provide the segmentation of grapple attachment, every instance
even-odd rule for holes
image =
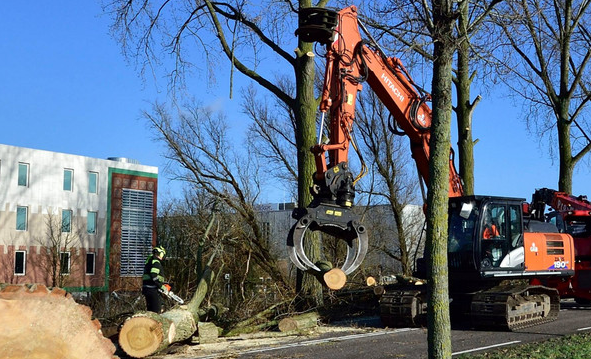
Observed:
[[[293,216],[297,221],[291,229],[287,239],[288,253],[291,260],[298,268],[304,271],[308,270],[312,270],[320,272],[320,270],[307,256],[304,250],[304,239],[307,231],[319,231],[331,235],[336,238],[344,240],[347,244],[347,255],[341,269],[347,275],[357,269],[364,259],[367,253],[368,247],[368,236],[365,227],[359,223],[358,218],[350,209],[329,205],[321,204],[316,207],[299,210],[294,211]]]

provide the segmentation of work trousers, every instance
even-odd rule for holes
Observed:
[[[160,314],[161,313],[162,305],[161,299],[157,288],[153,287],[142,286],[142,293],[145,298],[147,306],[147,310]]]

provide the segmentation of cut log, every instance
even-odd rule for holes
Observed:
[[[0,284],[0,322],[2,326],[0,330],[0,358],[54,358],[73,359],[77,358],[100,359],[111,359],[116,348],[110,341],[102,336],[100,322],[91,318],[92,311],[89,307],[77,304],[70,294],[64,290],[56,287],[50,288],[40,284],[15,285],[7,284]]]
[[[366,285],[369,286],[373,286],[377,285],[377,282],[375,278],[371,276],[370,276],[366,278]]]
[[[299,332],[317,327],[318,319],[318,313],[314,312],[310,312],[282,319],[278,325],[280,332]]]
[[[122,349],[130,356],[137,358],[142,358],[153,354],[163,350],[171,344],[185,340],[191,337],[197,329],[200,314],[204,312],[199,308],[205,297],[214,277],[214,273],[208,265],[205,269],[196,291],[190,302],[186,306],[182,306],[160,314],[149,312],[140,312],[135,314],[124,322],[119,335],[119,343]]]
[[[233,336],[243,334],[247,334],[252,333],[258,331],[264,330],[277,325],[278,323],[277,321],[272,319],[276,316],[276,309],[281,306],[287,304],[293,300],[291,299],[275,304],[251,317],[236,324],[229,330],[225,331],[222,336]]]
[[[332,262],[324,261],[319,261],[314,264],[320,269],[320,272],[313,270],[309,272],[315,276],[321,283],[330,289],[335,290],[339,290],[343,288],[346,283],[347,278],[345,273],[339,268],[333,268]]]
[[[323,277],[324,281],[328,288],[335,290],[339,290],[343,288],[346,283],[347,278],[345,273],[339,268],[334,268],[324,273]]]

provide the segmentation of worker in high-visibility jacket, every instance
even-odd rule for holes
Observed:
[[[148,311],[159,313],[162,311],[162,304],[159,292],[159,288],[163,294],[168,295],[170,287],[164,283],[163,270],[162,264],[161,262],[166,254],[165,249],[161,246],[159,246],[154,248],[151,255],[147,258],[144,269],[142,280],[143,280],[142,293],[145,297]]]

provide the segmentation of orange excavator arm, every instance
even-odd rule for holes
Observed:
[[[302,41],[322,43],[326,45],[326,65],[320,105],[321,121],[318,144],[310,149],[315,157],[316,169],[312,191],[314,199],[307,208],[294,210],[293,217],[299,221],[291,229],[288,239],[288,251],[294,264],[302,270],[319,270],[306,256],[303,249],[304,234],[308,230],[324,232],[347,241],[349,250],[342,269],[347,275],[360,265],[367,250],[367,233],[351,209],[355,195],[355,185],[365,172],[363,160],[361,173],[355,177],[350,171],[349,160],[349,150],[351,146],[357,150],[353,134],[357,96],[366,82],[390,112],[394,121],[390,127],[395,133],[407,135],[410,140],[412,156],[416,163],[420,177],[425,183],[429,182],[431,110],[427,103],[430,99],[430,95],[421,90],[414,82],[398,58],[386,57],[358,19],[356,6],[352,6],[337,12],[321,8],[310,8],[300,9],[300,27],[296,32]],[[449,197],[462,196],[463,190],[461,180],[455,168],[452,150],[450,148],[450,162]],[[360,28],[364,30],[370,41],[362,39]],[[325,120],[328,133],[327,141],[323,135]]]
[[[430,100],[430,95],[425,93],[417,87],[399,59],[394,57],[386,57],[375,42],[371,43],[363,40],[359,31],[364,26],[358,21],[356,7],[352,6],[338,12],[338,22],[332,37],[333,41],[327,47],[327,59],[322,96],[319,109],[322,114],[329,113],[329,143],[313,146],[312,152],[317,154],[317,166],[316,179],[322,179],[327,170],[343,162],[347,162],[352,128],[354,124],[357,95],[362,89],[363,81],[367,83],[390,112],[397,125],[410,139],[412,154],[421,177],[427,184],[429,180],[429,145],[432,116],[430,107],[425,103]],[[450,197],[463,195],[462,183],[453,163],[453,150],[450,148]],[[326,151],[329,156],[328,164],[325,155]]]

